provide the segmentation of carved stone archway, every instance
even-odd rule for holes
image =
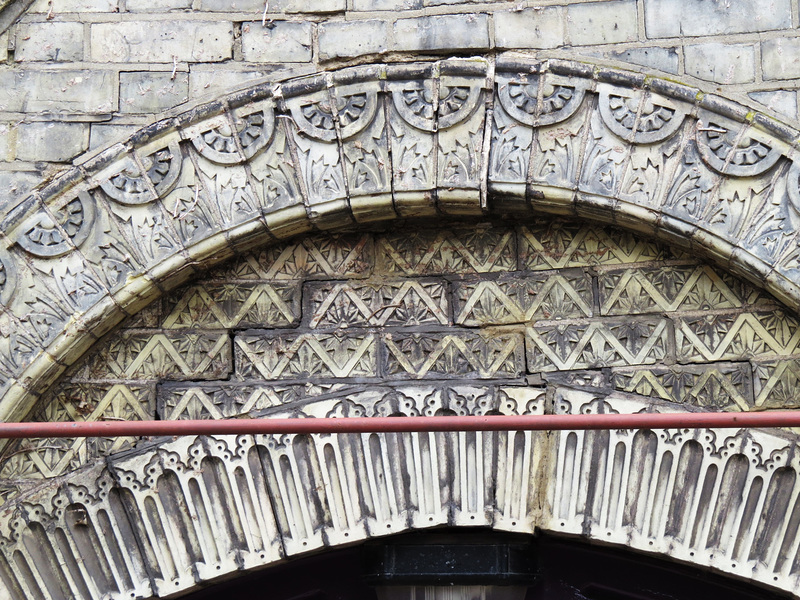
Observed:
[[[249,89],[154,124],[69,171],[13,209],[2,221],[6,247],[1,256],[0,374],[3,382],[0,415],[6,420],[22,420],[40,394],[99,337],[124,318],[202,269],[249,247],[315,229],[332,230],[347,226],[418,216],[545,213],[582,216],[613,223],[693,249],[764,288],[793,308],[799,304],[797,227],[800,171],[792,162],[795,131],[733,102],[661,79],[571,62],[474,58],[425,63],[363,66]]]
[[[245,250],[312,231],[365,227],[412,217],[552,214],[593,218],[647,234],[697,252],[766,289],[793,308],[798,307],[796,230],[800,173],[791,160],[796,132],[720,98],[662,80],[559,61],[456,59],[434,63],[361,67],[248,90],[155,125],[73,170],[6,215],[0,299],[3,303],[0,354],[5,384],[0,413],[6,420],[23,418],[63,371],[116,324],[203,269]],[[523,532],[539,529],[665,554],[796,594],[798,584],[797,453],[792,437],[754,431],[725,437],[710,431],[535,434],[463,434],[209,438],[159,442],[122,454],[22,498],[6,514],[0,577],[12,598],[130,598],[178,593],[208,580],[312,550],[406,530],[447,524]],[[466,411],[542,412],[606,411],[677,410],[647,397],[617,392],[586,392],[569,383],[550,387],[512,386],[483,395],[454,383]],[[385,397],[368,393],[358,404],[368,414],[413,414],[433,410],[418,387],[408,386],[405,404],[380,405]],[[302,406],[306,417],[346,413],[349,399],[333,396]]]

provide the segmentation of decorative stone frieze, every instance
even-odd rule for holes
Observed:
[[[765,288],[792,307],[798,302],[796,235],[798,183],[791,148],[796,132],[738,105],[671,82],[570,62],[475,58],[424,63],[364,66],[253,88],[154,125],[70,171],[20,205],[5,218],[2,292],[5,326],[0,346],[4,400],[0,412],[5,419],[22,419],[36,398],[87,345],[86,333],[100,335],[127,314],[134,314],[162,290],[185,280],[196,266],[208,266],[241,248],[319,228],[332,229],[414,216],[553,213],[597,218],[687,246]]]
[[[613,411],[742,410],[799,406],[800,323],[768,294],[684,252],[610,227],[539,218],[520,226],[499,222],[336,235],[319,234],[249,252],[194,280],[146,308],[94,348],[38,403],[34,420],[207,419],[252,416],[310,418],[365,416]],[[668,556],[793,592],[798,587],[796,509],[797,467],[791,465],[795,439],[789,433],[684,431],[665,432],[393,434],[184,438],[178,440],[92,439],[26,440],[6,447],[0,473],[5,528],[0,546],[0,581],[14,598],[166,597],[218,578],[312,550],[428,526],[480,526],[519,532],[547,531],[570,534]],[[92,562],[76,558],[92,552]]]
[[[230,418],[251,415],[307,417],[716,409],[743,410],[799,406],[800,352],[796,247],[800,181],[792,147],[797,133],[745,108],[670,82],[560,61],[454,59],[430,63],[364,66],[253,88],[156,124],[70,171],[6,215],[0,259],[0,417],[51,420]],[[421,527],[475,525],[525,533],[543,529],[656,552],[798,594],[797,472],[793,437],[779,433],[646,432],[353,435],[165,439],[34,440],[5,446],[0,471],[0,591],[12,598],[129,598],[172,595],[223,576],[315,549]],[[399,230],[392,220],[447,217],[492,217],[485,222]]]
[[[168,596],[214,579],[317,549],[410,530],[445,525],[485,526],[504,531],[525,532],[541,529],[668,555],[797,594],[800,536],[794,521],[800,495],[796,443],[780,434],[758,431],[662,430],[604,432],[518,433],[430,433],[342,435],[221,436],[160,441],[113,457],[108,464],[79,471],[9,509],[0,528],[0,578],[9,598],[124,598]],[[540,388],[457,383],[451,386],[403,385],[335,394],[270,414],[311,418],[405,414],[530,414],[552,409],[559,413],[674,411],[675,407],[640,396],[555,387],[547,397]]]

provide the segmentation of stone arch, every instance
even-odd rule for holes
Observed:
[[[201,270],[247,249],[315,230],[335,231],[418,217],[551,214],[604,220],[697,251],[797,307],[795,276],[798,172],[792,161],[796,132],[731,102],[668,81],[563,61],[454,59],[430,63],[359,67],[251,89],[156,124],[82,164],[30,197],[5,217],[0,294],[3,305],[0,352],[5,387],[0,412],[6,420],[24,418],[40,395],[72,362],[118,322]],[[391,462],[388,439],[353,436],[179,440],[123,455],[17,501],[3,535],[0,580],[23,597],[132,597],[177,592],[236,570],[268,564],[282,556],[414,527],[478,524],[512,531],[549,530],[659,552],[794,593],[797,585],[797,467],[793,440],[761,431],[724,437],[709,431],[696,432],[432,435],[415,437],[417,446]],[[551,388],[554,410],[671,410],[650,399],[630,394],[582,392],[569,385]],[[634,463],[648,465],[639,484],[649,490],[644,506],[625,497],[619,484]],[[493,398],[492,410],[541,411],[545,400],[535,388],[523,388],[512,408]],[[93,564],[74,559],[89,547],[103,549]],[[574,494],[591,487],[587,477],[603,482],[603,494]],[[688,502],[663,501],[673,493]],[[726,494],[739,490],[738,503]]]
[[[798,171],[792,164],[796,131],[733,102],[661,79],[579,63],[518,58],[474,58],[422,63],[364,66],[251,88],[155,124],[70,170],[14,208],[3,218],[4,243],[0,298],[3,304],[0,350],[4,398],[0,403],[0,416],[18,421],[70,362],[119,321],[194,273],[247,247],[316,229],[325,230],[408,217],[545,213],[596,218],[689,247],[763,287],[793,308],[800,297],[796,283]]]

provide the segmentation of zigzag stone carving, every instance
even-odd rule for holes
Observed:
[[[550,213],[588,217],[618,224],[702,253],[769,291],[791,307],[798,306],[800,174],[792,149],[797,132],[734,103],[668,81],[570,62],[475,58],[425,63],[364,66],[248,89],[144,129],[61,176],[12,210],[2,221],[4,247],[0,251],[0,392],[0,417],[10,421],[25,417],[35,399],[94,339],[168,289],[190,277],[196,264],[206,267],[250,246],[315,229],[334,229],[412,216]]]

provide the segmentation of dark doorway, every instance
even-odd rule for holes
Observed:
[[[534,580],[528,585],[525,600],[763,600],[789,597],[697,568],[656,559],[632,552],[591,545],[579,541],[548,536],[499,536],[494,533],[471,530],[468,534],[474,540],[476,535],[490,545],[498,539],[519,541],[530,545],[536,564]],[[398,536],[344,549],[325,551],[315,555],[291,560],[283,564],[217,584],[185,596],[186,600],[261,600],[378,600],[375,588],[368,584],[370,565],[378,546],[411,540],[415,543],[432,540],[446,543],[462,533],[443,531],[438,541],[430,532]]]

